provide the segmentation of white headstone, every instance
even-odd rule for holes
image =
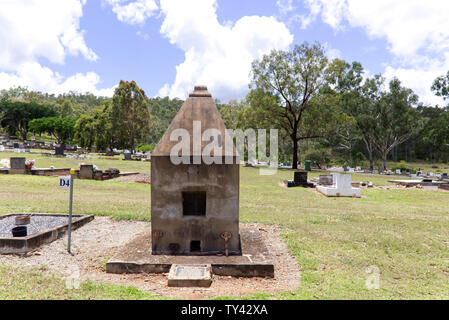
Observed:
[[[351,175],[349,174],[332,173],[333,179],[333,183],[332,187],[328,186],[316,186],[317,190],[327,196],[334,197],[361,197],[361,188],[353,188],[351,184]]]

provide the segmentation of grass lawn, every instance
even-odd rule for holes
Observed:
[[[105,284],[89,281],[81,283],[76,287],[72,289],[67,289],[65,281],[39,270],[27,271],[22,271],[8,267],[0,266],[0,299],[5,300],[40,299],[81,299],[86,300],[101,299],[105,300],[118,299],[124,300],[129,299],[135,300],[148,299],[161,299],[161,297],[137,289],[133,287],[122,286]]]
[[[96,166],[101,170],[105,170],[111,168],[116,168],[123,172],[141,172],[139,173],[149,172],[150,168],[150,162],[132,161],[127,161],[121,160],[125,157],[122,155],[110,157],[102,156],[98,154],[91,153],[90,155],[96,158],[88,159],[81,159],[59,158],[52,156],[44,156],[40,153],[54,153],[54,151],[33,149],[31,151],[37,154],[27,153],[0,152],[0,160],[3,159],[13,157],[24,157],[28,160],[35,160],[35,167],[40,168],[48,168],[53,165],[56,168],[69,168],[78,169],[78,165],[81,163],[98,165]]]
[[[418,190],[397,190],[363,189],[362,199],[342,198],[327,198],[316,193],[313,189],[285,188],[278,185],[282,180],[293,179],[293,171],[280,169],[274,176],[260,176],[257,168],[242,167],[240,185],[240,217],[242,222],[258,222],[281,225],[285,230],[284,237],[292,254],[301,266],[301,284],[294,292],[283,292],[275,296],[262,293],[246,298],[306,299],[449,299],[449,193]],[[74,213],[109,215],[118,219],[133,219],[150,221],[150,186],[146,185],[99,181],[75,180]],[[26,273],[2,266],[0,270],[0,298],[115,298],[155,298],[149,294],[130,288],[87,282],[76,292],[68,292],[60,280],[38,272]],[[0,175],[0,214],[15,212],[67,212],[68,191],[57,187],[57,177],[41,177],[17,175]],[[149,172],[149,163],[101,159],[102,165],[94,158],[92,162],[102,168],[116,167],[122,171]],[[369,276],[365,270],[370,266],[376,266],[380,272],[380,289],[368,290],[364,284]],[[387,185],[391,177],[360,174],[353,174],[353,181],[372,181],[376,185]],[[72,167],[77,166],[78,160],[48,158],[55,167],[65,167],[68,161],[73,161]],[[320,173],[312,172],[308,178],[317,177]],[[0,158],[8,157],[4,153],[0,153]],[[37,167],[49,166],[40,164],[38,159]],[[230,297],[216,297],[223,300]]]

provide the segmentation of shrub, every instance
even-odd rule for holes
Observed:
[[[324,148],[320,148],[318,149],[311,149],[304,153],[302,159],[303,157],[304,162],[306,161],[304,160],[309,160],[313,163],[318,163],[316,164],[322,165],[329,164],[330,162],[331,157],[331,153],[330,149]]]
[[[138,149],[138,151],[143,152],[153,151],[154,150],[154,146],[152,145],[147,144],[140,146]]]

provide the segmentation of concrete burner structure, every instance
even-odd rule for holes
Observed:
[[[151,213],[152,235],[152,254],[161,255],[213,255],[218,254],[241,255],[241,249],[239,231],[239,167],[238,154],[234,145],[228,150],[224,147],[227,136],[225,125],[210,94],[205,86],[195,86],[194,91],[185,102],[156,147],[152,154],[151,177]],[[201,139],[194,142],[194,138],[198,132],[198,124],[198,120],[200,125],[199,133],[203,136],[204,132],[209,129],[218,130],[217,142],[219,146],[223,146],[222,159],[222,164],[207,164],[200,158],[204,147],[212,142]],[[178,129],[185,129],[190,137],[188,154],[181,154],[190,158],[189,164],[173,164],[169,155],[173,147],[179,144],[179,140],[172,141],[171,136]],[[231,164],[225,164],[225,157],[233,160]],[[193,164],[195,159],[201,159],[200,164]]]

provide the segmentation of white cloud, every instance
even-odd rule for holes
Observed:
[[[293,0],[276,0],[276,5],[279,9],[280,13],[284,15],[289,13],[290,12],[295,10],[296,8],[297,7],[293,6]]]
[[[125,0],[106,0],[106,2],[112,6],[112,10],[117,16],[118,20],[132,25],[137,24],[143,24],[147,18],[151,17],[158,9],[157,3],[153,0],[137,0],[133,1]]]
[[[0,88],[8,89],[12,87],[20,86],[29,88],[31,90],[59,94],[71,91],[76,91],[82,93],[89,92],[99,96],[112,96],[114,88],[102,89],[97,89],[97,85],[100,83],[100,78],[95,72],[89,72],[85,74],[79,73],[73,76],[66,78],[46,67],[41,66],[38,62],[28,62],[20,65],[17,69],[17,71],[12,73],[0,72]]]
[[[32,90],[37,90],[52,93],[61,93],[69,91],[90,92],[101,95],[112,95],[112,89],[98,90],[96,86],[100,83],[99,76],[91,71],[85,74],[79,74],[66,78],[47,67],[41,65],[40,60],[46,59],[52,63],[63,64],[67,55],[80,55],[91,61],[96,61],[98,57],[93,50],[86,45],[84,38],[84,31],[80,29],[79,21],[83,14],[82,9],[87,0],[2,0],[0,6],[0,89],[8,89],[15,86],[25,86]]]
[[[421,101],[426,104],[443,106],[446,105],[442,98],[436,96],[430,89],[431,86],[436,78],[437,77],[446,73],[449,68],[449,54],[446,52],[444,59],[439,60],[435,59],[428,61],[424,67],[417,68],[409,67],[397,67],[387,66],[384,75],[388,81],[395,77],[401,80],[402,84],[413,89],[415,93],[419,95]]]
[[[177,74],[173,84],[167,84],[159,91],[159,95],[184,98],[192,90],[194,85],[199,83],[207,85],[213,96],[225,101],[231,98],[242,97],[248,92],[249,76],[252,61],[259,58],[273,49],[287,49],[293,40],[293,36],[284,24],[271,17],[247,16],[241,18],[232,25],[223,25],[219,23],[216,13],[217,4],[215,0],[198,0],[194,1],[172,0],[160,0],[161,13],[165,16],[160,32],[173,44],[177,46],[185,52],[185,61],[176,67]]]
[[[83,37],[83,32],[79,27],[79,20],[82,15],[82,3],[78,0],[2,0],[0,12],[0,69],[7,70],[14,70],[19,65],[25,62],[34,61],[38,58],[46,58],[52,62],[62,64],[67,54],[76,55],[80,54],[87,59],[95,61],[97,56],[86,44]]]
[[[445,53],[449,47],[449,20],[447,16],[449,9],[449,0],[432,0],[428,1],[416,0],[382,0],[370,1],[348,0],[305,0],[306,5],[310,10],[310,14],[303,18],[302,22],[305,27],[319,17],[337,31],[348,27],[359,27],[364,29],[371,38],[385,38],[389,45],[388,49],[397,59],[385,67],[386,76],[396,75],[403,83],[416,91],[425,103],[434,103],[441,100],[433,96],[430,87],[436,77],[447,72],[449,64],[449,56]]]

